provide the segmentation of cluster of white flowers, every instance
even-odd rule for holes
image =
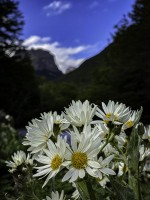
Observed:
[[[12,173],[16,171],[19,166],[22,166],[22,170],[26,171],[24,170],[26,170],[26,166],[28,165],[32,166],[33,164],[33,160],[30,155],[29,153],[26,157],[26,155],[25,152],[21,151],[17,151],[12,157],[12,160],[14,161],[6,161],[6,165],[10,168],[9,171],[10,172]]]
[[[57,115],[57,112],[51,113],[53,112],[48,112],[50,113],[46,113],[42,114],[40,119],[35,119],[31,121],[33,122],[28,124],[30,125],[25,128],[27,128],[27,132],[25,141],[22,143],[25,145],[31,146],[28,149],[28,151],[31,151],[32,155],[33,153],[35,158],[37,154],[42,154],[44,149],[47,147],[47,143],[52,136],[54,137],[56,132],[56,134],[58,134],[63,130],[67,129],[68,128],[70,124],[63,116],[64,115]],[[56,127],[57,125],[57,131],[55,132]]]
[[[126,105],[122,103],[115,103],[115,102],[110,100],[106,106],[106,104],[102,102],[102,110],[98,108],[97,107],[96,115],[100,118],[103,123],[108,124],[110,122],[114,124],[118,125],[122,124],[122,130],[124,130],[128,128],[130,128],[134,125],[137,120],[137,119],[139,116],[139,111],[133,111],[128,107],[126,107]]]
[[[83,103],[80,101],[74,102],[76,101],[72,101],[72,103],[69,108],[65,108],[65,111],[64,116],[71,124],[75,126],[80,127],[86,124],[88,124],[93,121],[92,120],[95,114],[97,107],[95,104],[91,104],[91,106],[88,100],[87,100]]]
[[[104,188],[109,181],[109,176],[114,175],[122,176],[128,169],[127,163],[120,155],[121,152],[125,153],[127,149],[128,137],[127,129],[137,125],[139,119],[142,111],[133,111],[123,103],[116,103],[113,101],[109,101],[108,104],[102,103],[102,110],[96,104],[91,104],[86,100],[85,102],[77,101],[72,101],[72,104],[59,115],[56,112],[42,113],[40,119],[34,119],[27,127],[27,133],[23,144],[29,146],[28,151],[30,151],[35,159],[40,165],[36,166],[37,171],[34,175],[34,177],[46,178],[43,187],[46,185],[51,178],[56,176],[60,171],[64,169],[64,175],[61,182],[68,181],[75,185],[76,189],[72,196],[73,198],[78,199],[80,195],[75,183],[77,181],[90,176]],[[8,167],[16,168],[24,159],[20,152],[12,157],[14,162],[7,162]],[[142,144],[139,150],[140,156],[140,161],[150,155],[150,150],[143,145]],[[65,200],[64,193],[63,191],[60,196],[58,192],[52,193],[52,197],[46,197],[46,200]],[[150,141],[150,126],[144,129],[145,131],[142,137],[145,140]],[[63,135],[63,131],[66,131],[65,136]],[[68,141],[68,136],[70,140]]]
[[[29,145],[28,151],[31,151],[32,154],[36,155],[35,158],[43,166],[36,166],[37,172],[34,177],[47,177],[43,186],[44,187],[50,179],[56,175],[60,171],[64,168],[68,170],[62,179],[62,182],[68,180],[71,182],[84,178],[87,174],[102,181],[103,177],[116,174],[113,170],[109,168],[110,163],[114,156],[115,155],[110,155],[105,158],[98,155],[100,151],[101,146],[105,140],[107,132],[109,131],[105,124],[96,124],[92,125],[93,119],[97,110],[97,106],[93,104],[90,104],[87,100],[83,103],[80,101],[75,102],[73,101],[69,108],[65,108],[65,113],[63,112],[61,116],[57,116],[57,112],[53,113],[51,112],[42,114],[40,120],[36,119],[31,122],[27,128],[28,134],[27,132],[26,138],[23,144],[25,145]],[[61,132],[68,128],[69,131],[70,143],[69,145],[66,141],[66,137],[62,138],[61,136]],[[54,126],[56,123],[59,124],[59,134],[55,134]]]

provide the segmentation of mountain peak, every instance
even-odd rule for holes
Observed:
[[[62,73],[58,68],[55,62],[55,60],[54,55],[53,55],[47,51],[42,49],[32,49],[28,51],[32,62],[32,64],[35,70],[38,75],[44,76],[50,80],[56,79],[62,75]]]

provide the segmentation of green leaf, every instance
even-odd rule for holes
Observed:
[[[129,169],[130,169],[136,173],[138,169],[139,159],[139,149],[140,139],[138,133],[138,128],[133,127],[131,134],[129,143],[128,148],[128,163],[129,167],[128,165]]]
[[[134,193],[136,197],[136,199],[141,199],[140,189],[139,172],[139,155],[140,157],[139,149],[141,141],[138,131],[138,124],[135,128],[135,125],[132,129],[128,146],[128,179],[130,188],[133,189]]]
[[[115,191],[116,198],[114,199],[118,200],[116,199],[121,200],[135,200],[135,196],[133,190],[129,188],[129,187],[122,184],[122,182],[121,184],[119,180],[116,179],[118,178],[112,178],[110,179],[112,186],[114,193]]]

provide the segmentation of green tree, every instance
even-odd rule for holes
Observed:
[[[0,0],[0,56],[3,56],[3,54],[11,55],[12,53],[14,54],[18,49],[22,48],[21,44],[21,40],[19,38],[20,35],[24,24],[23,17],[21,13],[18,9],[18,1],[8,0]]]
[[[137,0],[133,6],[132,11],[128,14],[129,18],[124,17],[120,24],[116,27],[116,31],[113,37],[113,42],[110,48],[108,53],[109,57],[107,63],[112,69],[111,73],[109,78],[113,89],[113,96],[119,101],[121,101],[131,106],[136,109],[143,105],[144,108],[144,114],[143,116],[148,124],[149,118],[150,108],[149,104],[150,98],[149,89],[150,91],[150,79],[149,81],[150,73],[150,51],[149,47],[150,41],[150,22],[149,24],[150,18],[150,0]]]
[[[132,21],[132,23],[139,24],[143,23],[149,25],[148,27],[150,26],[148,22],[148,21],[150,18],[150,1],[148,0],[136,0],[135,5],[134,3],[132,11],[129,14],[129,16]]]
[[[73,100],[76,100],[77,98],[78,91],[77,86],[71,83],[61,82],[62,83],[49,81],[39,78],[38,77],[39,82],[38,82],[40,94],[40,107],[39,111],[41,112],[56,111],[60,113],[62,110],[62,108],[67,107],[69,103]]]
[[[18,8],[18,1],[8,0],[0,0],[0,92],[1,96],[0,101],[0,108],[14,117],[14,121],[16,126],[23,126],[27,124],[27,121],[34,117],[38,109],[39,105],[38,87],[37,86],[35,75],[31,62],[22,44],[20,37],[21,32],[24,24],[23,17],[21,13]]]
[[[0,68],[0,92],[1,96],[0,101],[0,108],[14,117],[15,126],[19,126],[18,127],[26,125],[28,120],[35,116],[38,111],[39,103],[39,97],[37,85],[34,73],[34,71],[30,63],[30,62],[31,61],[26,58],[16,61],[16,59],[12,57],[13,58],[7,58],[3,59],[2,64]]]
[[[88,99],[92,102],[99,104],[101,100],[106,102],[110,99],[121,102],[125,103],[129,106],[133,107],[135,109],[139,109],[141,105],[144,107],[143,120],[147,123],[149,123],[150,119],[149,115],[150,111],[150,96],[149,92],[150,88],[150,56],[150,50],[149,46],[150,42],[150,0],[136,0],[133,6],[131,11],[128,15],[124,15],[120,22],[115,26],[115,32],[113,35],[113,41],[104,51],[83,63],[77,73],[73,73],[76,75],[76,80],[78,79],[77,75],[80,73],[84,74],[86,70],[86,75],[90,71],[91,76],[87,76],[89,80],[84,79],[84,86],[82,90],[80,88],[81,94],[81,98]],[[72,75],[70,78],[75,79]],[[92,73],[94,68],[96,70]]]

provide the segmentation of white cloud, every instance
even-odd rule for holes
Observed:
[[[83,53],[87,53],[87,54],[91,51],[93,51],[98,48],[97,47],[96,45],[81,45],[73,47],[64,47],[58,42],[46,42],[50,40],[50,38],[48,37],[42,37],[44,38],[37,36],[31,36],[24,41],[24,45],[29,49],[33,48],[36,49],[41,49],[46,50],[53,54],[55,57],[55,61],[59,69],[64,73],[70,67],[76,67],[76,68],[87,58],[79,56]],[[77,56],[80,58],[75,58]]]
[[[47,5],[42,8],[47,12],[47,14],[46,12],[47,16],[53,15],[57,15],[62,13],[67,10],[71,8],[71,3],[69,2],[64,3],[61,1],[56,1],[58,0],[54,1]]]
[[[38,43],[38,44],[40,43],[47,42],[48,42],[52,39],[49,37],[44,37],[42,38],[38,36],[34,35],[35,36],[32,36],[25,40],[24,43],[25,46],[30,46],[30,45]]]

